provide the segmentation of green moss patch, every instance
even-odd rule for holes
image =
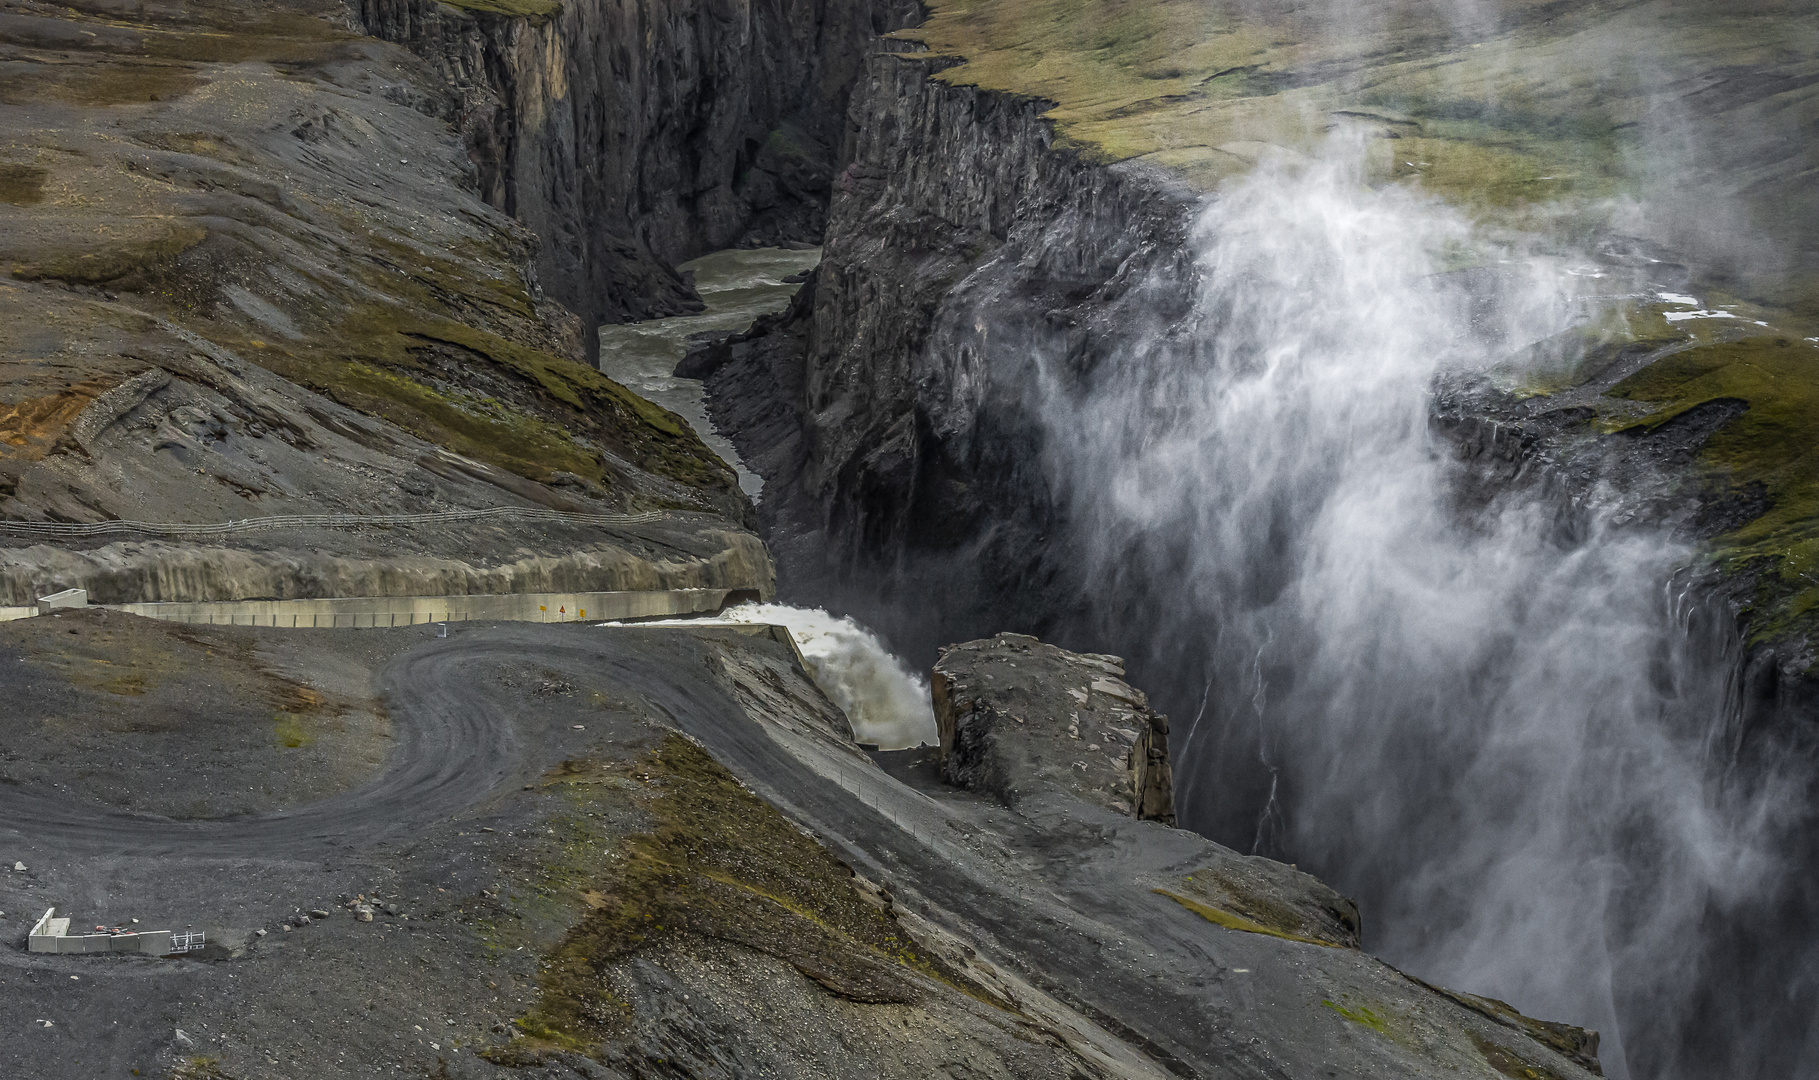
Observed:
[[[189,223],[172,222],[162,234],[122,241],[111,246],[93,247],[48,253],[29,262],[14,264],[11,271],[13,277],[29,281],[55,280],[77,285],[96,285],[122,283],[133,286],[169,273],[180,255],[204,241],[208,234],[206,229]]]
[[[1380,176],[1414,177],[1434,190],[1499,204],[1551,200],[1571,190],[1608,191],[1622,124],[1599,107],[1603,99],[1527,86],[1520,70],[1439,32],[1411,5],[1385,6],[1380,24],[1356,24],[1221,0],[935,0],[925,25],[898,33],[967,62],[941,72],[939,79],[1048,100],[1064,143],[1110,162],[1142,156],[1208,184],[1246,170],[1265,144],[1301,150],[1314,145],[1335,123],[1363,123],[1384,138],[1375,167]]]
[[[1602,1074],[1597,1055],[1598,1037],[1596,1033],[1572,1025],[1534,1019],[1521,1013],[1507,1002],[1450,990],[1404,974],[1411,982],[1502,1025],[1520,1032],[1596,1074]],[[1543,1071],[1538,1073],[1511,1073],[1506,1075],[1526,1077],[1552,1077],[1552,1073]],[[1486,1043],[1478,1047],[1485,1052]]]
[[[1488,1065],[1504,1076],[1517,1080],[1562,1080],[1557,1072],[1544,1066],[1529,1063],[1514,1052],[1473,1032],[1470,1037],[1473,1044]]]
[[[248,355],[282,375],[326,393],[349,407],[387,419],[422,439],[543,483],[562,470],[601,483],[610,478],[600,447],[648,471],[694,487],[731,491],[737,478],[681,418],[644,399],[594,369],[454,320],[417,316],[385,305],[352,309],[325,338],[325,348],[307,350],[283,343],[249,349]],[[439,350],[460,374],[461,384],[440,377],[430,355]],[[480,375],[489,373],[498,390],[489,394]]]
[[[302,717],[293,714],[281,713],[274,718],[274,734],[279,747],[294,749],[306,747],[315,742],[315,734],[306,724]]]
[[[1669,356],[1614,386],[1608,395],[1653,406],[1642,418],[1611,425],[1616,430],[1653,428],[1708,402],[1742,401],[1748,408],[1710,437],[1699,458],[1708,482],[1720,491],[1742,491],[1759,484],[1771,503],[1767,513],[1716,540],[1712,553],[1730,572],[1755,572],[1761,585],[1756,632],[1759,638],[1810,629],[1810,617],[1819,604],[1819,453],[1819,350],[1811,342],[1776,336],[1697,345]]]
[[[628,767],[570,760],[551,773],[549,785],[584,803],[597,791],[635,790],[654,827],[620,842],[614,858],[577,869],[596,884],[583,894],[590,910],[548,955],[539,980],[539,1000],[517,1024],[539,1047],[589,1049],[623,1029],[629,1010],[610,990],[610,967],[639,953],[704,941],[732,944],[781,959],[834,994],[864,1002],[917,1001],[925,977],[960,985],[953,973],[919,952],[891,915],[861,898],[848,868],[739,782],[697,745],[673,734],[641,762]],[[526,1050],[514,1047],[496,1052],[522,1060]]]
[[[34,205],[43,201],[43,186],[49,175],[48,171],[40,167],[20,164],[0,163],[0,202],[17,206]]]
[[[1370,168],[1374,179],[1406,178],[1458,202],[1495,212],[1634,191],[1640,116],[1685,90],[1688,74],[1716,70],[1792,70],[1786,18],[1661,3],[1565,6],[1545,0],[1506,0],[1495,23],[1469,29],[1434,17],[1433,5],[1407,0],[1365,5],[1256,4],[1238,0],[930,0],[928,21],[895,35],[923,42],[935,55],[962,59],[936,78],[1051,102],[1060,142],[1098,160],[1146,159],[1205,187],[1246,171],[1268,146],[1305,152],[1338,125],[1362,125],[1372,132]],[[1650,71],[1626,62],[1641,42],[1665,63]],[[1807,161],[1780,171],[1784,191],[1798,185]]]
[[[1352,1022],[1368,1028],[1387,1037],[1391,1034],[1389,1025],[1382,1015],[1370,1007],[1361,1005],[1350,1007],[1336,1003],[1329,999],[1323,999],[1322,1005]]]
[[[1228,928],[1272,934],[1289,940],[1308,941],[1333,947],[1352,948],[1359,947],[1359,920],[1355,905],[1311,876],[1288,866],[1259,858],[1242,858],[1203,867],[1182,878],[1178,892],[1158,890],[1180,902],[1190,901],[1206,909],[1202,916]]]
[[[452,393],[418,382],[401,372],[357,363],[345,364],[324,387],[342,403],[390,421],[417,436],[477,460],[488,462],[539,482],[548,482],[559,469],[598,481],[605,475],[599,457],[576,445],[566,431],[541,419],[519,413],[485,396]]]
[[[204,81],[190,67],[173,64],[121,64],[93,64],[74,67],[63,65],[31,65],[0,73],[0,102],[17,105],[53,101],[85,106],[109,106],[174,100],[203,85]]]
[[[1334,943],[1313,938],[1265,924],[1213,905],[1161,888],[1151,890],[1171,900],[1208,921],[1227,929],[1270,936],[1292,941],[1332,948],[1343,947]]]

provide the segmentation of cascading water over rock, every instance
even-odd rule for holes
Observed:
[[[1270,160],[1211,200],[1193,235],[1200,283],[1190,318],[1138,337],[1086,378],[1048,370],[1043,389],[1048,461],[1103,637],[1129,652],[1150,683],[1174,682],[1178,793],[1184,823],[1263,854],[1297,859],[1361,899],[1371,948],[1428,979],[1508,999],[1526,1011],[1603,1030],[1605,1066],[1613,1076],[1688,1075],[1703,980],[1729,979],[1742,1001],[1810,988],[1763,985],[1717,943],[1782,876],[1778,852],[1788,802],[1776,777],[1725,772],[1736,657],[1684,587],[1696,553],[1662,532],[1613,523],[1620,491],[1572,502],[1534,483],[1478,492],[1429,423],[1435,379],[1486,373],[1579,323],[1598,298],[1576,294],[1575,283],[1599,281],[1569,260],[1486,235],[1456,210],[1406,189],[1364,183],[1365,142],[1340,134],[1317,159]],[[1754,1038],[1744,1003],[1724,1057]]]

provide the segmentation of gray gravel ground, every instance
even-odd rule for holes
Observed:
[[[506,1070],[475,1058],[475,1049],[510,1042],[506,1024],[533,1004],[539,960],[586,910],[579,892],[553,869],[572,864],[576,838],[612,845],[647,826],[634,800],[578,815],[542,778],[565,759],[635,762],[677,727],[875,884],[923,950],[948,956],[984,989],[976,999],[932,984],[920,1004],[854,1004],[763,955],[722,943],[640,954],[608,971],[639,1020],[639,1042],[613,1058],[634,1075],[923,1076],[1488,1076],[1498,1049],[1559,1079],[1587,1074],[1514,1030],[1409,981],[1363,953],[1223,929],[1153,891],[1221,855],[1202,838],[1053,795],[1026,800],[1016,811],[922,781],[907,786],[873,765],[813,710],[786,705],[815,695],[778,642],[728,631],[476,623],[438,641],[427,630],[285,631],[219,628],[255,657],[282,657],[282,673],[332,672],[342,688],[366,677],[391,726],[391,754],[375,772],[325,781],[310,804],[199,821],[125,811],[82,792],[31,781],[0,785],[0,864],[29,867],[0,873],[0,921],[14,947],[0,951],[0,1071],[28,1077],[211,1075],[266,1077],[626,1075],[573,1055],[548,1057],[540,1070]],[[212,945],[198,960],[43,956],[24,951],[25,929],[52,904],[82,925],[140,919],[142,927],[205,928]],[[209,797],[219,776],[257,767],[283,749],[208,735],[206,695],[199,710],[161,735],[173,751],[195,738],[219,746],[216,769],[122,774],[127,793],[170,787],[174,803]],[[42,636],[13,640],[25,659],[0,664],[11,746],[27,739],[42,696]],[[205,686],[219,675],[205,662],[172,674],[173,683]],[[344,900],[378,897],[374,921],[356,922]],[[313,908],[332,914],[287,932],[282,923]]]

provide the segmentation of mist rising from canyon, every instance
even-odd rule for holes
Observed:
[[[1191,318],[1141,333],[1083,383],[1060,371],[1046,381],[1049,465],[1101,626],[1172,699],[1182,822],[1249,851],[1300,862],[1362,899],[1370,948],[1419,975],[1603,1031],[1605,1067],[1613,1076],[1677,1075],[1672,1045],[1696,1019],[1711,933],[1781,881],[1780,827],[1792,806],[1775,775],[1739,776],[1729,768],[1738,658],[1729,630],[1690,597],[1695,551],[1661,530],[1617,524],[1620,491],[1572,499],[1540,483],[1487,491],[1467,474],[1429,420],[1436,378],[1475,374],[1521,379],[1520,358],[1582,323],[1617,283],[1584,259],[1485,234],[1460,213],[1409,188],[1366,184],[1367,140],[1339,134],[1315,158],[1273,157],[1210,202],[1192,236],[1200,282]]]

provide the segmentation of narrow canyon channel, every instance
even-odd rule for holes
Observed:
[[[708,417],[701,381],[673,374],[693,343],[728,336],[746,330],[757,317],[783,310],[822,255],[819,247],[722,250],[679,265],[678,270],[688,275],[706,308],[698,313],[600,327],[600,369],[614,380],[686,419],[706,444],[737,471],[740,489],[755,500],[762,494],[762,480],[747,468],[734,445],[717,431]]]

